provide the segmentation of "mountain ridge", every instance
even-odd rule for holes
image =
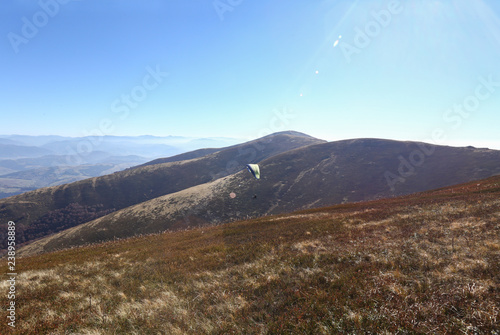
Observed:
[[[226,148],[204,156],[182,161],[177,161],[133,168],[101,177],[95,177],[63,185],[40,189],[0,200],[0,218],[6,222],[13,220],[19,223],[18,227],[19,243],[25,242],[43,236],[30,233],[31,224],[47,225],[47,234],[55,232],[66,223],[51,220],[50,224],[42,220],[48,219],[51,212],[61,210],[75,203],[84,206],[102,206],[103,210],[116,210],[167,194],[221,178],[244,168],[245,164],[250,160],[258,162],[277,153],[301,146],[326,142],[315,138],[282,133],[265,137]],[[80,214],[74,213],[75,217]]]
[[[206,147],[220,148],[239,143],[242,139],[220,137],[214,138],[207,137],[203,138],[172,136],[120,136],[102,135],[75,137],[68,137],[51,135],[43,136],[15,135],[0,135],[0,198],[4,198],[44,187],[52,186],[93,177],[101,176],[102,164],[114,164],[108,169],[108,173],[121,170],[142,164],[157,158],[175,155]],[[28,177],[24,178],[20,175],[6,176],[10,174],[27,170],[32,170],[29,174],[38,180],[34,181]],[[56,177],[47,172],[47,167],[60,167],[59,172]],[[90,169],[88,165],[101,165]],[[85,169],[89,174],[80,172]]]
[[[255,180],[246,169],[206,183],[190,187],[121,209],[115,212],[37,242],[42,252],[93,242],[97,242],[172,229],[177,229],[200,225],[215,224],[265,215],[285,213],[291,211],[344,203],[364,201],[391,197],[425,191],[434,188],[444,187],[500,174],[500,151],[482,149],[436,146],[419,142],[404,142],[376,139],[357,139],[315,144],[297,148],[274,155],[261,161],[261,180]],[[420,152],[426,152],[425,161],[414,167],[411,174],[406,169],[396,185],[386,178],[388,173],[396,175],[401,162],[401,157],[411,157]],[[185,164],[185,161],[167,164]],[[418,162],[414,158],[407,161]]]

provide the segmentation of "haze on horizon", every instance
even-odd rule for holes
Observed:
[[[1,70],[0,110],[3,116],[0,134],[83,136],[88,135],[137,135],[256,138],[273,132],[291,129],[327,140],[367,137],[421,141],[444,145],[470,145],[500,149],[498,133],[500,102],[500,3],[492,0],[399,0],[326,0],[314,3],[298,1],[258,1],[196,0],[188,2],[142,1],[100,1],[38,0],[0,3]]]

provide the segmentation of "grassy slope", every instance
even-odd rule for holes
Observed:
[[[17,300],[17,334],[229,334],[328,334],[332,333],[443,334],[498,334],[500,312],[500,176],[481,181],[394,199],[342,205],[209,227],[146,236],[18,259]],[[0,323],[0,333],[7,334],[6,321]],[[0,305],[7,306],[6,294],[1,294]],[[1,281],[0,291],[7,292],[7,281]]]
[[[165,163],[192,159],[202,157],[216,152],[225,149],[215,148],[206,148],[204,149],[200,149],[184,153],[169,157],[156,159],[149,162],[147,162],[136,167],[140,167]]]
[[[229,147],[203,157],[184,161],[179,161],[141,167],[118,172],[105,176],[92,178],[64,185],[40,189],[0,200],[0,239],[5,239],[6,224],[10,219],[25,228],[49,212],[57,209],[61,209],[73,203],[90,206],[97,205],[102,205],[104,210],[119,209],[149,200],[167,194],[172,193],[226,176],[244,168],[248,162],[256,162],[282,152],[302,146],[326,142],[301,134],[278,133],[239,145]]]
[[[119,164],[96,164],[92,165],[85,165],[74,167],[41,167],[24,171],[15,172],[10,174],[0,176],[0,197],[3,198],[31,191],[39,188],[64,184],[90,178],[92,176],[109,174],[119,170],[123,170],[123,166]]]
[[[30,243],[21,251],[28,253],[51,251],[67,247],[133,236],[137,234],[154,233],[164,230],[204,224],[212,224],[268,214],[286,213],[294,210],[318,207],[350,201],[360,201],[393,196],[384,176],[385,171],[397,172],[400,155],[408,157],[419,148],[419,143],[369,139],[359,139],[318,144],[288,151],[264,160],[260,163],[262,174],[261,180],[257,181],[245,170],[210,183],[200,185],[125,208],[95,220]],[[487,177],[500,172],[500,151],[433,146],[434,153],[426,158],[424,164],[415,168],[415,172],[402,183],[398,183],[396,194],[407,194]],[[229,198],[232,191],[236,197]]]

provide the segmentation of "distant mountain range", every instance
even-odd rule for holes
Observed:
[[[218,148],[241,142],[240,140],[228,138],[193,138],[174,136],[161,137],[151,136],[98,136],[76,137],[46,136],[0,135],[0,199],[43,187],[59,185],[92,177],[100,176],[118,171],[150,161],[155,158],[175,155],[201,148]]]
[[[446,147],[414,142],[404,142],[376,139],[362,139],[328,142],[295,132],[284,132],[267,136],[257,140],[216,150],[200,150],[145,164],[128,170],[64,185],[41,189],[0,200],[0,222],[15,221],[20,242],[26,242],[56,233],[37,242],[39,252],[135,235],[208,224],[216,224],[233,220],[349,202],[377,199],[413,193],[466,182],[500,174],[500,151],[486,149]],[[246,163],[260,163],[262,178],[256,181],[245,169]]]

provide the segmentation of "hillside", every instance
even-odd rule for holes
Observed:
[[[317,144],[284,152],[261,161],[261,180],[256,180],[245,170],[209,183],[202,184],[131,206],[37,241],[26,247],[22,252],[33,253],[45,252],[63,248],[173,229],[222,223],[247,218],[343,203],[378,199],[428,190],[488,177],[500,173],[500,151],[470,148],[459,148],[425,145],[426,152],[431,152],[419,166],[415,166],[412,174],[405,173],[404,182],[393,183],[391,178],[386,178],[388,172],[397,174],[402,157],[410,157],[423,147],[422,143],[393,141],[374,139],[360,139]]]
[[[498,332],[500,285],[500,176],[488,179],[407,196],[368,202],[346,204],[208,227],[156,234],[18,259],[16,326],[15,333],[4,322],[0,323],[0,333],[35,334],[64,333],[99,334],[356,334],[494,334]],[[6,294],[0,296],[0,304],[6,307],[8,300]],[[7,292],[9,283],[2,280],[0,290]]]
[[[67,166],[56,166],[42,167],[4,174],[0,176],[0,199],[45,187],[60,185],[94,177],[110,174],[114,172],[123,170],[137,164],[144,162],[144,158],[125,156],[128,158],[122,158],[118,157],[109,159],[109,163],[87,165]]]
[[[135,167],[140,167],[159,164],[187,160],[202,157],[206,155],[214,153],[221,150],[220,148],[206,148],[204,149],[200,149],[181,154],[163,158],[159,158],[145,163]]]
[[[46,149],[32,146],[24,146],[12,144],[8,144],[0,143],[0,159],[13,158],[34,157],[38,157],[49,154],[52,152]]]
[[[5,244],[6,221],[12,220],[18,223],[18,242],[26,242],[53,233],[68,227],[68,216],[57,215],[60,211],[72,208],[75,203],[86,208],[98,206],[104,211],[113,211],[214,180],[226,176],[242,169],[249,162],[257,162],[282,152],[307,145],[326,142],[300,133],[284,132],[267,136],[260,139],[229,147],[207,155],[193,159],[139,167],[118,172],[105,176],[92,178],[64,185],[40,189],[4,199],[0,199],[0,240]],[[74,225],[86,222],[81,217],[81,212],[73,212],[71,221]]]
[[[96,134],[96,136],[74,137],[48,136],[0,135],[0,198],[4,198],[44,187],[48,187],[104,175],[142,164],[157,158],[181,154],[201,148],[220,148],[242,142],[240,140],[228,138],[192,138],[176,136],[101,136]],[[221,149],[212,149],[213,152]],[[50,170],[56,170],[55,174]]]

